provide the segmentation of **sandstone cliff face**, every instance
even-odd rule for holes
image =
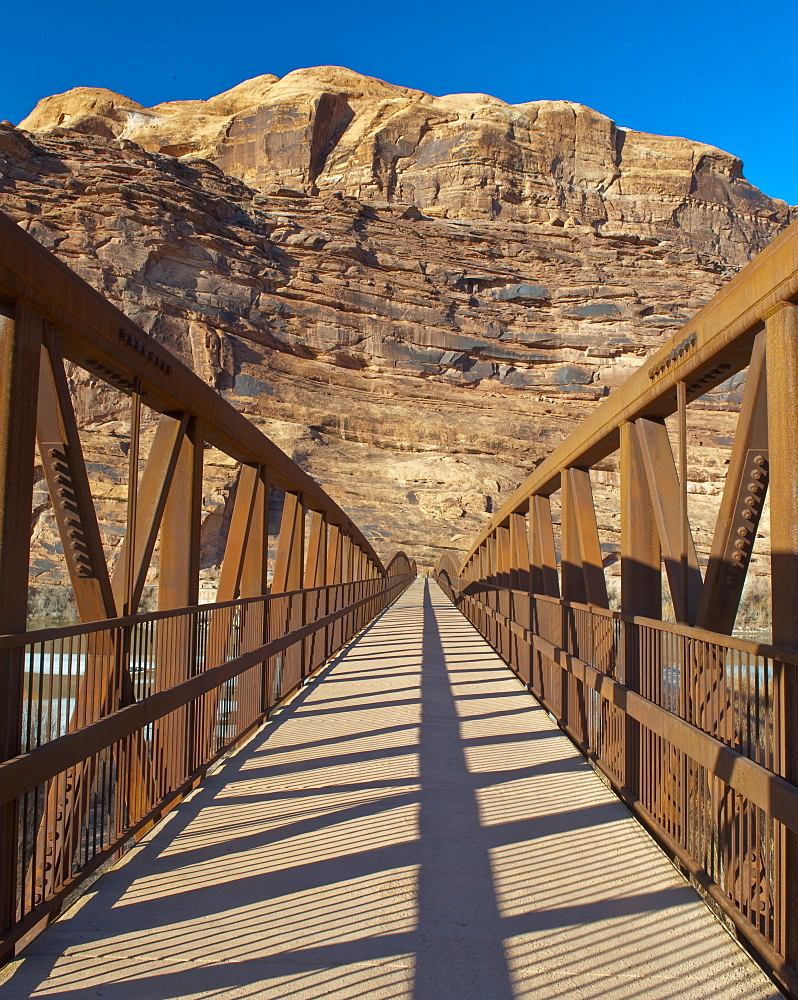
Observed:
[[[82,88],[44,99],[20,127],[34,132],[63,127],[86,134],[131,139],[147,151],[205,157],[265,194],[286,189],[309,195],[339,192],[364,202],[412,205],[435,217],[567,224],[648,236],[676,229],[688,231],[696,242],[738,265],[749,260],[751,244],[760,248],[787,219],[787,206],[767,197],[743,179],[741,161],[709,145],[619,128],[610,118],[581,105],[563,101],[534,101],[514,106],[480,93],[438,97],[363,76],[338,66],[296,70],[282,78],[261,75],[207,101],[174,101],[147,109],[113,92]]]
[[[513,107],[481,94],[436,98],[331,67],[258,78],[208,101],[175,102],[147,109],[108,91],[81,90],[45,99],[18,129],[0,125],[0,206],[247,413],[318,479],[387,554],[400,545],[428,564],[443,547],[461,551],[491,510],[578,421],[789,221],[790,208],[747,185],[734,158],[704,145],[625,131],[594,111],[562,102],[539,102]],[[107,455],[94,463],[109,523],[119,523],[122,502],[106,487],[122,464],[126,406],[75,372],[74,386],[90,446]],[[704,469],[694,495],[711,493],[722,474],[728,418],[705,411],[694,418],[695,456]],[[223,518],[232,472],[214,464],[205,508],[211,533]],[[45,583],[58,575],[45,497],[40,497],[38,576]],[[717,405],[734,400],[740,387],[734,382],[713,395]],[[603,522],[610,559],[615,525],[608,512]]]

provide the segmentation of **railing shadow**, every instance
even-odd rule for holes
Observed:
[[[393,663],[404,673],[415,672],[415,697],[395,706],[392,663],[375,682],[390,692],[381,707],[370,682],[362,687],[362,715],[321,715],[312,711],[318,687],[335,677],[359,683],[359,668],[341,657],[278,712],[265,731],[212,776],[128,862],[105,877],[75,917],[51,927],[35,960],[0,988],[1,999],[90,1000],[112,989],[115,1000],[201,996],[295,1000],[400,997],[404,1000],[521,1000],[544,995],[550,1000],[575,996],[574,968],[590,997],[614,995],[620,963],[624,977],[641,985],[622,996],[643,996],[652,948],[663,980],[680,985],[655,995],[677,997],[682,986],[719,1000],[746,995],[714,984],[711,945],[691,945],[689,974],[677,942],[653,939],[648,919],[663,911],[667,927],[692,926],[691,890],[651,876],[641,853],[624,858],[621,873],[611,840],[625,811],[602,794],[569,801],[566,793],[589,767],[561,740],[553,756],[548,748],[558,733],[477,638],[470,668],[452,662],[447,641],[471,626],[421,584],[400,604],[412,609],[401,627],[416,632],[413,654],[398,653]],[[481,709],[470,682],[481,673],[485,685],[504,689],[508,710]],[[356,657],[395,625],[383,616],[348,648]],[[509,789],[533,782],[538,797],[513,808]],[[514,707],[522,697],[527,725]]]

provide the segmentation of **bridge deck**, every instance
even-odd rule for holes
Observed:
[[[417,1000],[509,1000],[513,998],[701,998],[750,1000],[781,995],[713,920],[705,907],[468,623],[455,611],[434,584],[417,581],[400,599],[236,756],[30,948],[0,997],[142,1000],[146,998],[413,998]]]

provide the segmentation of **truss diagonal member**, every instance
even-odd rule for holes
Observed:
[[[188,414],[177,416],[162,414],[160,418],[147,462],[138,489],[136,524],[132,533],[134,546],[133,584],[129,612],[136,613],[146,580],[147,573],[178,460],[183,436],[188,422]],[[130,550],[130,524],[123,543],[112,576],[112,587],[117,606],[121,608],[126,601],[127,569]]]
[[[798,439],[798,305],[784,301],[766,317],[769,436],[771,531],[772,640],[775,645],[790,649],[798,648],[798,479],[796,473],[796,443]],[[798,734],[795,729],[798,718],[798,670],[791,664],[778,664],[774,665],[780,695],[779,744],[779,772],[794,784],[798,784]],[[785,931],[783,952],[794,967],[798,969],[798,834],[785,831],[782,853],[784,873],[780,899],[781,921]]]
[[[331,522],[328,527],[326,583],[329,589],[327,591],[328,608],[331,613],[340,609],[343,605],[343,589],[341,585],[343,576],[341,533],[340,526]],[[339,619],[326,629],[326,641],[328,648],[335,649],[339,646],[343,628],[343,620]]]
[[[696,623],[700,627],[728,635],[732,632],[768,488],[769,470],[765,337],[764,331],[756,337],[747,376],[745,390],[737,425]]]
[[[287,492],[285,497],[271,592],[277,594],[295,590],[302,587],[304,547],[304,510],[301,498],[298,494]],[[347,564],[347,571],[351,574],[351,550]],[[344,535],[343,540],[348,542],[348,536]]]
[[[695,623],[702,587],[702,579],[691,530],[684,532],[681,513],[680,487],[673,453],[664,421],[648,418],[638,418],[635,424],[664,559],[676,617],[679,622],[691,625]],[[687,584],[686,593],[682,581],[682,559],[687,562]],[[687,553],[682,552],[682,540],[686,535]]]
[[[222,563],[217,594],[217,603],[233,602],[239,593],[247,552],[256,499],[264,484],[261,478],[261,466],[245,464],[240,468],[232,515]],[[236,607],[215,608],[210,617],[204,656],[204,671],[226,662],[236,619]],[[202,764],[212,754],[221,690],[215,689],[202,698],[198,706],[197,743],[198,758],[194,766]]]
[[[244,552],[238,591],[241,598],[261,598],[241,606],[239,626],[241,631],[240,652],[248,652],[264,644],[267,640],[267,601],[262,597],[268,591],[268,523],[270,486],[266,470],[261,466],[254,484],[250,522]],[[238,728],[240,732],[246,728],[247,720],[269,710],[268,664],[264,661],[259,668],[251,668],[239,677],[237,699]]]
[[[510,515],[511,561],[511,585],[514,589],[523,591],[527,593],[530,591],[530,557],[526,517],[524,513],[517,512]]]
[[[608,608],[608,598],[589,471],[585,468],[569,468],[563,471],[562,485],[563,501],[563,581],[565,590],[565,575],[571,568],[571,563],[576,574],[581,575],[580,590],[587,602],[604,608]],[[566,545],[571,551],[566,556]]]
[[[169,491],[161,520],[158,601],[158,610],[171,610],[193,606],[198,603],[204,443],[204,429],[201,420],[192,416],[181,439],[171,487]]]
[[[69,389],[55,333],[49,330],[40,351],[37,435],[39,449],[81,621],[90,622],[115,617],[116,608],[105,559]],[[71,867],[86,821],[97,772],[97,760],[92,758],[56,777],[49,787],[32,863],[26,874],[26,893],[46,897],[71,876]],[[87,640],[85,673],[80,677],[68,726],[69,731],[91,723],[132,699],[133,686],[119,631],[115,631],[106,642]],[[151,768],[144,749],[134,740],[127,757],[130,769],[126,793],[130,815],[140,815],[148,809],[152,798]],[[47,828],[43,817],[56,817],[56,823]]]
[[[326,583],[329,586],[340,584],[342,579],[341,552],[341,546],[340,542],[341,538],[340,527],[336,524],[330,524],[328,528],[328,541],[327,560]]]
[[[534,495],[530,499],[529,528],[531,539],[532,567],[532,592],[558,598],[560,594],[555,542],[551,509],[550,497]]]
[[[270,602],[269,617],[269,638],[274,639],[288,634],[301,624],[302,606],[302,595],[296,593],[302,586],[304,573],[305,525],[305,510],[302,495],[288,491],[285,495],[271,591],[278,598]],[[277,691],[285,691],[285,678],[298,680],[302,669],[302,650],[297,646],[290,646],[275,663],[277,678]],[[346,582],[351,582],[354,564],[354,553],[349,536],[342,533],[344,570]],[[351,593],[351,588],[343,588],[347,595]],[[348,616],[344,628],[348,627]]]
[[[117,616],[117,610],[106,563],[72,402],[56,335],[50,331],[41,349],[37,422],[37,438],[40,455],[80,619],[84,622],[98,621]]]
[[[315,620],[329,613],[329,591],[325,587],[327,572],[327,540],[328,536],[326,519],[322,512],[314,510],[311,513],[311,522],[306,559],[304,587],[310,591],[304,599],[310,602],[311,617]],[[308,649],[308,661],[311,665],[315,664],[320,650],[324,648],[326,634],[314,633],[306,642]]]

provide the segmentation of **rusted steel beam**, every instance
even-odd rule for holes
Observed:
[[[691,625],[695,624],[701,593],[702,579],[691,531],[686,531],[687,553],[682,552],[685,539],[680,502],[681,488],[666,427],[662,421],[642,418],[635,422],[639,444],[654,509],[654,514],[662,548],[677,621]],[[683,589],[682,559],[687,560],[687,591]]]
[[[259,491],[260,475],[260,466],[244,464],[240,469],[230,525],[222,562],[217,593],[217,602],[225,602],[235,600],[239,593],[256,497]]]
[[[330,524],[328,527],[328,541],[327,564],[326,583],[329,585],[339,584],[341,581],[342,565],[341,560],[342,556],[341,537],[341,533],[337,524]]]
[[[679,497],[679,521],[681,530],[680,551],[680,587],[683,594],[687,594],[689,590],[690,578],[690,569],[687,556],[691,540],[691,531],[689,521],[687,494],[688,465],[687,460],[687,386],[684,380],[677,381],[678,467]]]
[[[67,380],[55,337],[51,334],[41,347],[37,419],[37,442],[75,599],[81,621],[94,621],[115,617],[117,610],[110,581]]]
[[[567,477],[569,484],[569,496],[572,506],[578,551],[584,583],[584,591],[588,603],[607,608],[608,602],[607,590],[591,484],[589,470],[572,468],[566,471],[563,480]]]
[[[510,528],[508,523],[497,527],[497,574],[499,586],[504,587],[510,587],[511,559],[511,545]]]
[[[286,492],[285,497],[271,592],[277,594],[296,590],[301,587],[304,573],[303,565],[304,559],[304,532],[305,514],[301,495]]]
[[[141,598],[167,499],[180,452],[182,438],[188,422],[187,416],[174,417],[162,413],[138,489],[137,514],[132,532],[129,525],[110,581],[117,607],[122,608],[130,601],[128,613],[135,613]],[[134,551],[131,567],[129,560],[131,541]]]
[[[558,598],[560,592],[555,543],[550,501],[548,497],[533,496],[530,503],[529,526],[531,538],[532,566],[532,592]]]
[[[767,316],[767,377],[770,496],[772,614],[773,643],[791,648],[798,648],[798,466],[796,462],[798,443],[798,305],[784,304]],[[780,723],[779,732],[781,771],[785,778],[798,786],[798,670],[784,666],[779,672],[778,681]],[[798,831],[786,835],[782,848],[784,868],[781,889],[782,916],[785,922],[785,957],[794,967],[798,967]]]
[[[251,512],[245,545],[243,549],[240,581],[238,591],[241,597],[253,597],[262,595],[268,591],[268,531],[270,486],[267,469],[257,468],[252,486],[247,485],[245,488],[252,491]]]
[[[765,362],[765,334],[759,334],[756,339],[746,379],[746,386],[737,425],[696,622],[697,626],[728,635],[732,632],[768,487],[769,473],[767,394]]]
[[[199,421],[191,417],[181,441],[175,469],[161,520],[158,601],[159,611],[196,606],[199,599],[199,574],[204,442]],[[180,786],[187,766],[189,738],[194,716],[193,709],[188,706],[168,718],[159,720],[153,726],[152,753],[153,770],[158,787],[158,797]],[[198,655],[190,617],[186,616],[165,621],[156,631],[155,690],[165,690],[191,676]]]
[[[661,550],[652,501],[635,425],[627,421],[621,427],[620,469],[621,587],[621,603],[626,613],[657,619],[662,617],[662,583]],[[626,715],[623,724],[624,756],[623,783],[633,799],[639,797],[641,782],[641,740],[639,722]],[[622,631],[621,666],[623,683],[633,690],[640,690],[642,658],[652,655],[652,650],[643,648],[639,629],[627,628]]]
[[[15,314],[0,311],[0,371],[2,390],[0,396],[0,535],[0,632],[24,631],[27,611],[27,588],[29,557],[29,533],[24,527],[30,525],[32,502],[38,385],[42,328],[41,318],[29,307],[20,304]]]
[[[640,446],[634,424],[627,422],[621,428],[620,477],[621,571],[622,605],[625,613],[657,619],[662,617],[661,547],[654,515],[654,510]]]
[[[303,585],[304,571],[305,527],[306,513],[302,496],[292,493],[285,493],[284,503],[271,589],[271,594],[276,595],[299,590]],[[298,598],[288,596],[284,601],[270,607],[270,619],[269,634],[270,638],[290,633],[302,624],[303,609]],[[280,663],[275,663],[275,669],[279,671],[279,685],[281,690],[287,689],[284,685],[292,686],[293,678],[301,677],[303,670],[301,647],[292,647],[285,654]]]
[[[209,621],[204,660],[204,672],[211,670],[228,659],[228,649],[234,624],[235,609],[228,603],[235,600],[239,593],[255,503],[260,481],[260,466],[244,464],[240,468],[230,524],[220,574],[216,597],[223,606],[213,610]],[[195,751],[198,755],[197,762],[211,754],[216,733],[219,704],[221,692],[217,689],[212,691],[196,705],[197,733]]]
[[[239,592],[242,598],[260,597],[268,592],[269,510],[269,484],[267,470],[258,467],[254,483],[250,521],[243,553]],[[270,698],[268,678],[268,663],[264,660],[259,671],[249,670],[240,677],[236,700],[239,729],[243,729],[252,713],[252,706],[257,705],[260,711],[268,711]],[[244,653],[268,641],[267,612],[263,602],[258,601],[244,606],[240,614],[239,626],[241,637],[239,650]]]
[[[168,492],[161,522],[158,603],[159,610],[192,606],[198,604],[200,537],[202,502],[203,452],[204,446],[201,426],[197,418],[191,418],[181,440],[171,486]]]
[[[341,539],[342,553],[341,557],[342,567],[342,582],[349,583],[352,579],[352,544],[350,539],[347,535],[342,534]]]
[[[570,474],[572,470],[566,469],[561,477],[561,565],[562,595],[564,600],[582,603],[586,603],[585,581],[579,539],[578,519],[579,515],[573,495],[574,479]]]
[[[530,555],[526,517],[525,513],[515,513],[510,516],[511,554],[511,585],[513,589],[530,592]]]
[[[311,618],[317,618],[329,612],[329,592],[325,586],[327,579],[327,526],[323,513],[312,510],[306,561],[304,587],[309,588],[325,588],[316,590],[308,597],[311,603]],[[323,634],[315,633],[307,643],[308,660],[311,666],[326,659],[329,651],[327,641],[327,630]]]
[[[663,418],[677,409],[676,386],[679,381],[686,381],[688,401],[696,398],[747,366],[755,334],[759,332],[766,317],[781,302],[798,298],[798,223],[793,223],[719,292],[628,380],[599,405],[567,439],[547,457],[511,496],[477,537],[467,555],[466,560],[495,527],[536,494],[551,494],[559,488],[561,469],[569,467],[589,467],[619,448],[619,429],[622,423],[644,417]]]
[[[798,648],[798,466],[795,459],[798,446],[798,305],[784,304],[767,318],[767,385],[770,462],[770,494],[771,548],[773,595],[773,642],[779,645]]]
[[[18,307],[16,315],[0,313],[0,483],[0,633],[24,632],[26,621],[29,560],[29,529],[32,505],[38,378],[42,332],[41,318],[25,305]],[[22,709],[24,661],[21,650],[0,651],[0,762],[16,756],[21,750]],[[18,834],[18,804],[12,798],[0,807],[0,934],[13,925],[16,913],[18,880],[17,846]]]
[[[347,574],[349,582],[354,582],[357,578],[356,561],[357,543],[349,536],[346,541],[346,548],[348,552],[347,567]]]
[[[128,456],[128,470],[126,520],[126,530],[124,540],[124,561],[117,565],[121,600],[116,592],[115,597],[121,604],[122,614],[136,613],[138,601],[135,596],[137,571],[136,556],[138,537],[138,506],[139,472],[141,437],[141,411],[142,407],[140,378],[135,378],[131,400],[131,409]]]

